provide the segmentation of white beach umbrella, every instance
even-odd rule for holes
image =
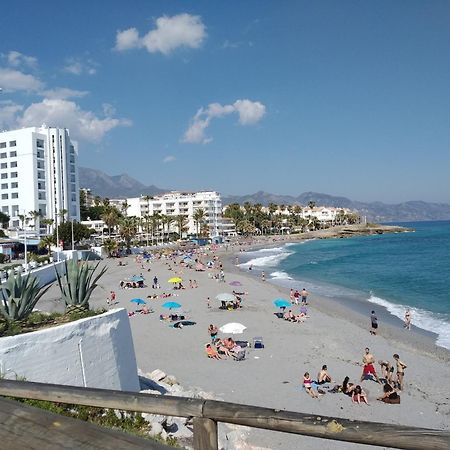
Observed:
[[[235,300],[235,296],[233,294],[227,293],[221,293],[216,296],[216,299],[219,301],[233,301]]]
[[[219,329],[222,333],[227,334],[242,334],[243,332],[247,327],[239,323],[228,323],[219,328]]]

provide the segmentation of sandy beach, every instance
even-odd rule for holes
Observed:
[[[208,254],[206,249],[198,256],[205,262],[216,256],[223,264],[225,284],[210,277],[219,270],[200,272],[177,265],[166,259],[140,263],[132,256],[121,259],[128,265],[118,266],[118,260],[105,260],[109,270],[92,296],[91,307],[107,307],[106,299],[112,289],[117,293],[117,304],[109,307],[123,307],[132,312],[137,306],[129,301],[135,297],[144,299],[155,312],[147,315],[136,314],[130,318],[138,366],[145,373],[157,368],[176,376],[183,385],[195,387],[215,394],[218,398],[228,401],[323,415],[449,430],[449,406],[450,352],[434,345],[432,337],[420,333],[404,331],[399,325],[381,323],[378,336],[370,336],[368,318],[358,312],[310,293],[308,311],[310,317],[303,323],[292,323],[276,317],[272,301],[278,297],[289,298],[289,292],[240,270],[234,266],[235,252],[239,248],[230,246]],[[349,376],[351,382],[358,383],[362,372],[361,360],[365,347],[369,347],[376,360],[393,360],[392,355],[398,353],[407,366],[400,405],[387,405],[375,400],[381,393],[381,387],[373,381],[366,380],[361,383],[368,395],[370,406],[353,404],[348,396],[341,393],[327,393],[317,400],[309,397],[302,388],[303,375],[307,370],[314,380],[322,365],[326,363],[335,384],[341,384],[345,376]],[[229,322],[239,322],[247,327],[243,334],[233,338],[252,341],[253,337],[262,336],[266,348],[249,350],[245,361],[207,359],[203,345],[210,340],[207,329],[209,324],[220,326]],[[256,448],[349,448],[350,444],[345,444],[266,431],[245,429],[246,441]],[[197,325],[176,329],[170,327],[168,322],[159,320],[159,315],[169,312],[161,306],[167,300],[179,302],[183,306],[179,311],[194,320]],[[218,293],[230,292],[234,289],[246,292],[241,309],[229,311],[219,309],[220,303],[215,298]],[[135,289],[119,289],[119,280],[143,273],[148,287]],[[40,305],[41,309],[63,310],[57,299],[57,288],[53,286]],[[186,289],[176,291],[167,281],[172,276],[180,276]],[[147,300],[147,296],[164,292],[177,295],[166,299]],[[152,278],[158,276],[161,289],[152,289]],[[198,281],[199,288],[189,288],[189,279]],[[232,281],[239,281],[243,286],[235,288],[228,284]],[[207,308],[207,297],[211,298],[211,308]],[[295,313],[300,307],[293,307]]]

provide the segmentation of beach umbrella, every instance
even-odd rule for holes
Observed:
[[[169,283],[181,283],[183,280],[179,277],[173,277],[168,280]]]
[[[289,307],[291,305],[290,301],[283,299],[280,298],[273,301],[273,303],[276,307],[283,308]]]
[[[232,286],[242,286],[242,283],[241,282],[236,280],[237,281],[233,281],[229,283]]]
[[[247,327],[239,323],[228,323],[219,328],[219,329],[222,333],[227,334],[242,334],[243,332]]]
[[[215,298],[219,301],[233,301],[235,300],[235,296],[233,294],[225,293],[220,293],[222,294],[218,294]]]
[[[135,298],[130,301],[130,302],[135,303],[138,305],[142,305],[147,303],[142,299],[138,298]]]
[[[181,307],[182,305],[176,302],[167,302],[162,305],[163,308],[172,309],[176,309]]]
[[[135,276],[137,275],[130,277],[130,281],[135,282],[139,282],[144,281],[144,278],[141,276]]]

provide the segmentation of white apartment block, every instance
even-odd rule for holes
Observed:
[[[202,209],[205,214],[204,224],[208,225],[210,237],[221,235],[222,204],[220,194],[214,191],[203,191],[194,193],[172,192],[161,195],[148,198],[144,196],[133,198],[127,198],[126,202],[129,206],[125,212],[129,216],[143,217],[147,215],[162,214],[162,215],[173,216],[183,215],[187,218],[186,226],[188,234],[195,234],[197,230],[197,226],[194,220],[194,215],[197,210]],[[116,200],[114,199],[109,202],[124,213],[123,204],[125,200]],[[171,231],[177,231],[175,221],[171,226]]]
[[[65,219],[80,221],[78,171],[77,161],[78,153],[76,143],[71,142],[68,129],[48,127],[44,125],[40,127],[32,127],[8,131],[0,132],[0,210],[10,216],[10,228],[16,228],[23,227],[18,215],[27,215],[32,211],[39,211],[44,218],[54,219],[54,224],[59,223],[62,219],[60,215],[62,210],[66,210]],[[40,224],[37,218],[36,230],[46,231],[45,225]]]

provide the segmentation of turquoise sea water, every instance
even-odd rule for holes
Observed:
[[[325,296],[362,299],[386,307],[391,314],[403,319],[406,306],[411,308],[414,325],[438,334],[437,344],[450,349],[450,221],[440,222],[421,222],[400,224],[416,229],[414,233],[403,233],[358,237],[346,239],[313,240],[298,244],[289,244],[273,249],[265,249],[247,253],[247,260],[242,266],[247,267],[251,264],[257,270],[264,270],[271,279],[288,287],[306,287]]]

